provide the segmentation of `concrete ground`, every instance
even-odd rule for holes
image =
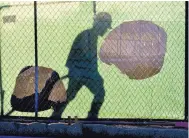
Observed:
[[[188,138],[188,129],[179,127],[180,128],[176,128],[172,126],[165,126],[167,127],[159,126],[136,126],[114,125],[92,124],[90,124],[74,123],[70,125],[63,123],[41,123],[37,122],[29,123],[7,122],[1,122],[0,125],[0,138],[33,138],[31,137],[40,138],[44,138],[51,137],[49,138],[58,137],[64,137],[62,136],[70,137],[97,136],[95,137],[107,136],[105,137],[113,136],[117,137],[117,136],[133,138],[161,138],[159,137],[168,138]]]

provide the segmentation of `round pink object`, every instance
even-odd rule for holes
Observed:
[[[109,64],[113,64],[121,70],[121,72],[129,76],[129,78],[134,79],[143,79],[148,78],[155,75],[155,74],[159,73],[163,65],[166,48],[167,35],[164,29],[149,21],[144,21],[141,20],[137,21],[133,21],[125,22],[120,25],[110,32],[108,36],[105,39],[100,50],[100,51],[99,55],[101,60],[105,63]]]

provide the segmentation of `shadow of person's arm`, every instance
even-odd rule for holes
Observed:
[[[65,80],[63,79],[69,78],[69,75],[65,75],[61,77],[60,76],[60,80]]]

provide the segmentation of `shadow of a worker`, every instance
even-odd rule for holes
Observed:
[[[88,113],[88,119],[97,119],[98,117],[99,111],[104,101],[105,93],[104,87],[103,84],[104,82],[98,71],[97,56],[97,44],[98,36],[102,36],[107,32],[108,28],[111,28],[111,24],[112,20],[110,14],[109,14],[105,12],[100,12],[102,13],[97,14],[95,18],[94,19],[93,27],[89,29],[85,30],[78,35],[74,41],[68,57],[67,59],[66,66],[68,67],[69,71],[68,75],[69,77],[69,82],[67,92],[67,102],[62,105],[61,105],[55,109],[51,117],[57,118],[61,118],[61,115],[65,109],[69,102],[73,100],[78,92],[82,87],[82,86],[86,86],[92,93],[94,96],[91,106],[90,110]],[[86,97],[84,96],[83,100]],[[80,108],[79,106],[78,104],[78,108]]]

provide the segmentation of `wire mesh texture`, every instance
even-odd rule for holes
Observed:
[[[124,119],[128,118],[153,119],[184,119],[185,99],[184,95],[185,93],[185,2],[128,2],[124,1],[120,2],[108,2],[102,1],[94,2],[90,1],[78,2],[37,2],[37,23],[39,82],[38,92],[46,91],[44,95],[49,102],[42,104],[63,103],[63,107],[61,117],[74,116],[81,118],[85,118],[94,112],[100,118],[117,118]],[[12,109],[11,100],[13,95],[21,99],[34,94],[35,70],[34,72],[35,60],[34,37],[34,6],[33,2],[0,2],[2,7],[0,11],[1,18],[0,22],[1,56],[1,83],[4,94],[1,106],[4,115]],[[159,58],[163,58],[161,65],[156,67],[157,71],[153,75],[143,79],[138,79],[129,77],[126,70],[129,66],[125,66],[128,59],[128,64],[133,66],[128,71],[135,71],[134,64],[143,63],[138,69],[140,74],[150,72],[144,67],[149,66],[153,69],[156,64],[141,62],[140,61],[148,59],[154,63],[158,64]],[[107,23],[104,29],[100,23],[95,24],[95,20],[99,13],[107,13],[111,22]],[[46,110],[38,112],[38,117],[50,117],[52,113],[57,108],[48,106]],[[34,117],[34,112],[24,111],[15,111],[9,116],[25,116]],[[17,103],[17,106],[25,108],[30,104],[34,107],[32,100],[26,99],[27,103]],[[127,31],[136,32],[123,37],[121,32]],[[143,45],[149,45],[151,52],[145,52]],[[111,63],[104,62],[103,56],[103,52]],[[161,39],[160,32],[161,28],[164,32],[162,39],[166,39],[164,43]],[[142,50],[146,54],[144,59],[139,56]],[[69,75],[57,83],[55,80],[67,75]],[[159,47],[158,52],[154,53],[153,52],[157,45]],[[137,29],[143,28],[143,34],[139,33]],[[156,35],[153,42],[151,32]],[[126,29],[121,28],[123,23],[126,27]],[[126,61],[119,65],[118,61]],[[18,87],[18,95],[14,93]],[[65,98],[65,90],[67,93],[67,101]],[[103,46],[107,48],[102,52]],[[119,66],[124,66],[122,71]],[[147,25],[152,23],[154,27]],[[106,40],[110,40],[107,45]],[[144,32],[147,27],[146,35]],[[154,44],[155,48],[151,48]],[[111,32],[113,38],[111,39]],[[51,98],[47,97],[51,95]]]

